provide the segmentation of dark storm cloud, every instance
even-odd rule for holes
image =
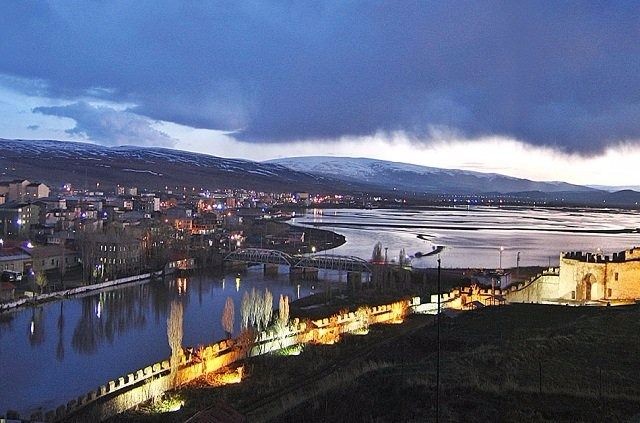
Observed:
[[[367,135],[382,131],[401,131],[422,140],[433,127],[452,129],[467,137],[502,135],[566,151],[594,154],[617,142],[640,140],[640,3],[562,2],[272,2],[230,2],[216,7],[207,2],[156,2],[80,2],[49,6],[42,2],[5,1],[0,14],[0,73],[46,82],[49,96],[71,98],[86,95],[135,104],[135,114],[197,127],[235,131],[237,139],[265,142]]]
[[[76,122],[75,128],[65,131],[70,134],[83,136],[91,140],[107,146],[132,145],[171,147],[177,141],[165,133],[152,127],[153,122],[149,119],[127,111],[120,111],[106,106],[95,106],[82,102],[62,106],[40,107],[33,109],[34,112],[48,115],[71,118]]]

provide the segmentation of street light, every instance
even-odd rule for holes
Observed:
[[[312,246],[311,249],[312,254],[315,254],[316,252],[316,247],[314,246]]]
[[[499,253],[499,269],[502,270],[502,254],[504,250],[504,247],[502,246],[500,246]]]
[[[440,324],[441,302],[441,261],[440,254],[438,254],[437,265],[438,263],[437,272],[437,310],[436,319],[437,341],[437,349],[436,372],[436,422],[439,422],[440,394],[440,357],[441,353],[440,344]]]

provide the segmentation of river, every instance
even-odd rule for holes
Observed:
[[[224,337],[221,321],[222,308],[228,296],[235,300],[236,329],[239,321],[240,300],[245,290],[270,288],[276,304],[281,293],[293,299],[298,297],[297,285],[292,283],[284,272],[276,277],[264,277],[260,268],[252,268],[236,281],[236,274],[218,275],[142,283],[14,311],[0,315],[0,414],[9,409],[17,410],[25,417],[38,408],[51,409],[108,381],[168,357],[170,352],[166,334],[168,305],[175,298],[184,304],[184,330],[183,345],[190,346],[213,343]],[[515,266],[517,251],[521,256],[520,266],[557,264],[560,252],[570,250],[595,251],[599,248],[606,253],[640,245],[640,234],[631,232],[640,226],[640,213],[616,210],[504,209],[483,206],[416,210],[352,210],[348,209],[314,210],[291,221],[297,225],[313,225],[345,235],[346,243],[331,252],[369,259],[374,245],[378,240],[388,249],[388,260],[396,259],[401,248],[413,256],[417,251],[425,253],[440,245],[445,247],[441,254],[443,267],[499,267],[501,255],[503,268]],[[412,259],[415,267],[435,266],[435,256]],[[300,285],[300,297],[313,293],[313,282]]]
[[[409,256],[418,252],[427,253],[437,246],[444,246],[441,257],[443,267],[460,268],[515,267],[519,251],[521,266],[537,266],[558,265],[560,252],[570,251],[615,252],[640,245],[640,234],[636,232],[640,225],[640,212],[611,209],[582,209],[468,207],[458,207],[419,209],[375,209],[371,210],[353,209],[321,209],[311,210],[305,215],[297,216],[290,223],[302,226],[313,226],[334,231],[346,236],[346,243],[334,250],[335,254],[350,255],[370,259],[374,244],[379,241],[387,248],[388,260],[397,260],[401,247]],[[434,267],[437,256],[411,259],[414,267]]]
[[[239,327],[241,298],[245,291],[255,288],[262,291],[267,287],[272,292],[276,308],[281,294],[288,295],[292,301],[298,297],[298,285],[290,282],[286,272],[277,276],[263,277],[261,268],[255,267],[242,274],[236,282],[237,274],[172,279],[166,281],[146,282],[90,294],[83,297],[61,300],[0,314],[0,415],[9,409],[19,411],[24,418],[41,406],[46,412],[108,381],[166,358],[171,354],[167,339],[167,315],[171,301],[175,299],[183,303],[183,346],[194,346],[213,343],[225,338],[221,323],[222,310],[227,297],[233,298],[235,305],[235,329]],[[300,285],[299,294],[302,298],[313,292],[315,284],[307,282]]]

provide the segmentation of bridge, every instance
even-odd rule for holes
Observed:
[[[290,255],[281,251],[276,250],[252,248],[245,248],[236,250],[226,255],[224,261],[236,261],[240,262],[268,264],[289,266],[291,268],[310,268],[334,270],[341,271],[371,273],[372,268],[370,263],[358,257],[327,254],[310,255],[306,256],[296,255]]]

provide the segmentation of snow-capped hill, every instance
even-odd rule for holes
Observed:
[[[365,158],[331,157],[319,157],[298,157],[269,160],[265,163],[279,164],[298,171],[304,171],[308,173],[347,180],[353,183],[365,183],[386,190],[391,189],[414,192],[463,193],[508,193],[532,191],[550,192],[583,192],[596,191],[591,188],[560,182],[538,182],[492,173],[486,173],[462,170],[437,168]]]
[[[168,187],[179,188],[248,188],[269,191],[345,192],[360,191],[374,192],[387,191],[400,191],[408,194],[437,193],[453,194],[510,193],[532,191],[543,193],[567,192],[582,193],[600,191],[559,182],[537,182],[500,175],[451,169],[443,169],[363,158],[317,157],[288,158],[262,162],[217,157],[209,155],[155,147],[151,148],[128,146],[110,147],[78,142],[15,140],[0,139],[0,180],[24,178],[57,186],[69,182],[77,186],[89,188],[96,187],[96,183],[105,188],[117,185],[134,185],[151,189]]]
[[[109,147],[89,143],[40,140],[14,140],[0,139],[0,180],[23,178],[41,181],[55,186],[67,182],[80,186],[93,187],[99,182],[102,187],[129,184],[150,188],[178,187],[207,188],[252,188],[264,190],[298,190],[327,191],[329,187],[348,190],[349,184],[341,184],[337,181],[327,181],[327,177],[292,170],[281,165],[226,158],[171,149],[129,146]]]

